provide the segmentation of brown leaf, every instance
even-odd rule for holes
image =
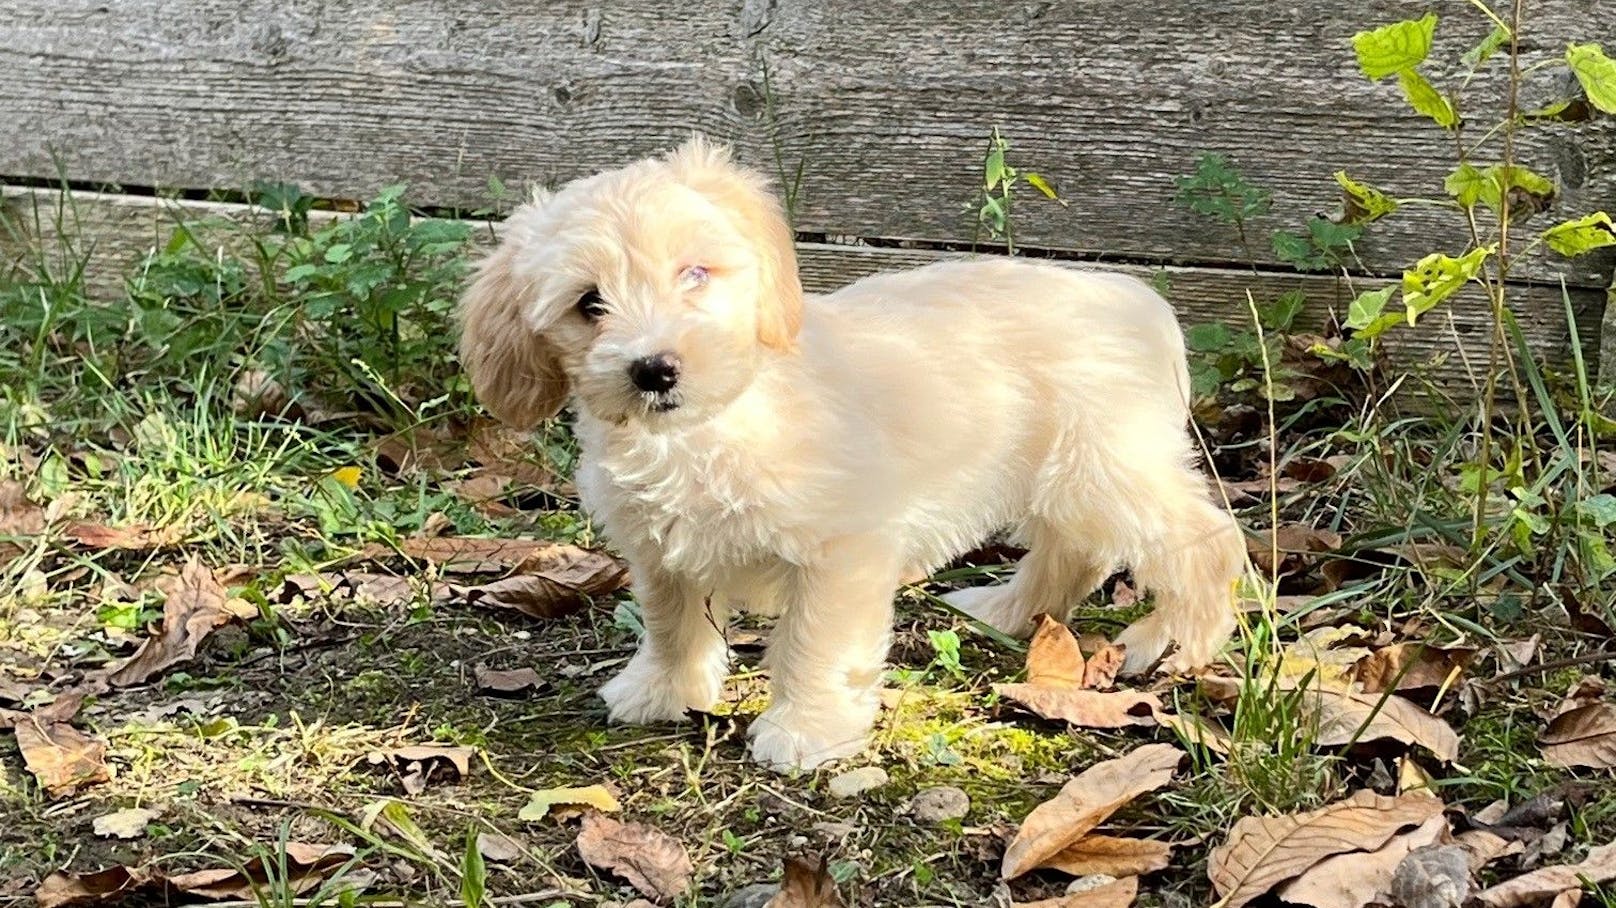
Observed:
[[[565,571],[587,566],[592,574],[606,574],[608,568],[614,566],[621,572],[619,580],[626,578],[626,567],[607,554],[547,540],[430,536],[412,536],[399,541],[396,548],[373,543],[360,551],[358,558],[372,560],[393,558],[399,555],[441,566],[445,571],[467,573],[500,573],[510,571],[520,573]]]
[[[1086,661],[1079,647],[1078,641],[1066,625],[1042,613],[1038,617],[1034,634],[1029,641],[1026,662],[1026,672],[1029,684],[1079,687],[1083,686]]]
[[[268,879],[264,857],[249,860],[241,870],[230,868],[207,869],[169,877],[168,882],[173,889],[190,896],[214,900],[244,900],[257,898]],[[354,849],[339,845],[317,845],[290,841],[285,848],[285,877],[280,876],[280,867],[274,868],[277,882],[299,895],[312,890],[353,857]],[[279,855],[271,860],[279,864]]]
[[[142,868],[115,866],[83,874],[52,873],[44,879],[34,893],[38,908],[57,908],[119,901],[126,895],[147,886],[154,878],[153,872]]]
[[[1125,756],[1097,763],[1069,781],[1054,798],[1034,808],[1007,847],[1001,868],[1002,879],[1012,879],[1035,869],[1079,840],[1118,809],[1140,794],[1157,789],[1169,782],[1184,754],[1171,744],[1143,745]]]
[[[1447,818],[1438,812],[1412,831],[1394,836],[1379,848],[1371,851],[1358,850],[1326,858],[1277,888],[1274,893],[1287,902],[1324,908],[1357,908],[1376,903],[1388,903],[1393,877],[1404,858],[1415,849],[1438,843],[1447,831]]]
[[[1471,647],[1441,647],[1415,642],[1404,642],[1375,651],[1357,663],[1355,677],[1367,693],[1376,694],[1388,690],[1400,692],[1447,687],[1451,686],[1474,659],[1479,650]]]
[[[688,890],[694,866],[683,846],[666,833],[641,824],[620,822],[596,813],[585,814],[575,845],[581,857],[590,865],[616,874],[624,878],[643,894],[660,902],[672,902]]]
[[[552,619],[566,616],[586,608],[593,598],[608,595],[626,586],[628,578],[626,566],[611,556],[570,546],[558,546],[562,551],[546,552],[523,561],[516,575],[486,584],[459,590],[468,603],[512,609],[534,618]]]
[[[11,726],[26,767],[52,797],[71,794],[82,788],[110,780],[110,772],[105,763],[107,744],[74,728],[70,723],[82,699],[82,694],[64,694],[48,705],[27,713],[0,710],[0,724]]]
[[[1238,908],[1280,884],[1297,877],[1325,859],[1340,854],[1378,850],[1400,830],[1424,823],[1442,812],[1443,806],[1437,799],[1422,795],[1384,797],[1363,789],[1344,800],[1311,812],[1279,817],[1245,817],[1235,823],[1225,843],[1211,852],[1207,874],[1223,900],[1219,904],[1228,908]]]
[[[1299,698],[1299,706],[1312,714],[1317,720],[1316,743],[1323,746],[1345,746],[1351,744],[1390,740],[1422,747],[1444,762],[1452,762],[1458,755],[1458,736],[1448,724],[1412,702],[1392,694],[1368,694],[1349,686],[1338,686],[1315,683]],[[1281,682],[1280,687],[1287,690],[1295,689],[1295,682]]]
[[[1126,647],[1120,644],[1110,643],[1092,654],[1085,665],[1082,686],[1090,689],[1105,690],[1114,686],[1116,678],[1125,661]]]
[[[1043,687],[1035,684],[1011,683],[993,685],[994,691],[1042,718],[1067,722],[1075,726],[1089,728],[1114,728],[1155,725],[1163,706],[1158,696],[1152,693],[1136,691],[1099,691],[1076,688]]]
[[[400,779],[407,794],[418,794],[426,788],[437,769],[446,768],[451,770],[455,781],[465,778],[469,773],[471,759],[477,755],[477,748],[466,746],[434,745],[409,745],[372,752],[366,758],[371,765],[390,765],[400,773]]]
[[[1107,884],[1058,897],[1027,903],[1012,903],[1012,908],[1128,908],[1134,903],[1138,893],[1138,878],[1129,876]]]
[[[15,480],[0,481],[0,536],[19,536],[36,535],[43,531],[47,521],[44,509],[26,496],[24,483]]]
[[[142,551],[173,546],[183,541],[187,533],[185,526],[173,525],[159,528],[143,523],[113,526],[91,521],[79,521],[65,527],[65,535],[81,546],[92,549]]]
[[[1508,839],[1484,829],[1472,829],[1455,836],[1455,842],[1467,852],[1471,871],[1474,873],[1492,861],[1504,856],[1520,854],[1525,848],[1520,841]]]
[[[1160,699],[1153,694],[1131,691],[1101,692],[1085,688],[1096,685],[1111,686],[1121,665],[1125,648],[1108,643],[1085,661],[1078,640],[1064,624],[1045,615],[1040,615],[1034,635],[1029,643],[1027,661],[1027,683],[994,684],[994,690],[1043,718],[1065,721],[1082,727],[1109,728],[1156,724],[1155,714],[1161,710]]]
[[[510,694],[523,692],[541,687],[544,682],[534,669],[525,667],[512,670],[498,670],[479,665],[474,668],[475,684],[481,690],[501,694]]]
[[[1586,767],[1602,769],[1616,767],[1616,704],[1600,702],[1574,708],[1553,718],[1539,739],[1544,759],[1552,765],[1564,767]]]
[[[123,687],[139,684],[175,665],[193,659],[204,638],[219,627],[232,622],[243,622],[257,615],[257,609],[241,599],[229,599],[224,588],[209,569],[194,556],[183,567],[177,586],[166,597],[160,636],[148,637],[131,657],[109,674],[108,679],[114,687]]]
[[[1296,572],[1304,565],[1304,556],[1338,550],[1342,542],[1341,536],[1333,531],[1300,524],[1282,524],[1277,529],[1247,536],[1247,549],[1250,557],[1259,570],[1266,574],[1278,573],[1287,574]],[[1279,561],[1276,566],[1274,555],[1277,546]]]
[[[1041,866],[1076,876],[1103,874],[1118,878],[1143,875],[1166,868],[1170,864],[1172,845],[1161,841],[1091,834],[1084,837],[1045,861]]]
[[[1548,867],[1533,871],[1482,891],[1477,898],[1482,908],[1523,908],[1551,899],[1568,890],[1581,890],[1584,880],[1595,883],[1602,883],[1616,878],[1616,842],[1592,849],[1585,860],[1578,864]]]
[[[816,860],[801,856],[786,857],[780,891],[763,908],[845,908],[845,903],[838,892],[835,880],[829,872],[827,858],[821,857]]]

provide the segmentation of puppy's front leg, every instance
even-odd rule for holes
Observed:
[[[891,635],[893,595],[902,569],[900,554],[888,539],[865,535],[835,540],[825,546],[817,559],[795,571],[764,659],[771,678],[772,703],[750,726],[753,759],[778,769],[807,768],[862,751],[879,709],[879,686]]]
[[[728,666],[728,650],[722,630],[728,617],[721,604],[709,604],[708,597],[696,591],[688,581],[656,568],[631,562],[631,572],[636,578],[635,595],[641,606],[646,632],[636,653],[620,673],[601,688],[600,695],[607,704],[611,723],[641,724],[682,720],[688,709],[709,710],[719,699]]]

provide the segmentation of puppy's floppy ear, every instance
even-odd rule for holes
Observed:
[[[533,288],[517,276],[513,265],[544,199],[536,197],[534,202],[516,211],[507,222],[504,240],[478,265],[472,282],[462,297],[458,313],[461,326],[460,357],[479,400],[499,420],[520,428],[528,428],[555,415],[566,401],[570,388],[559,362],[556,347],[527,320],[526,306],[531,305]]]
[[[780,204],[762,175],[735,164],[728,149],[697,135],[668,155],[666,161],[679,181],[702,194],[737,219],[737,225],[753,245],[759,272],[758,338],[761,344],[779,350],[792,350],[801,322],[803,295],[794,248],[794,236]]]

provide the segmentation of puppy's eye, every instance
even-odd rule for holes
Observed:
[[[681,286],[686,289],[695,289],[706,286],[710,279],[710,272],[705,266],[693,265],[683,269],[679,278]]]
[[[590,321],[598,320],[607,313],[607,307],[605,302],[598,290],[592,289],[581,295],[576,304],[577,311]]]

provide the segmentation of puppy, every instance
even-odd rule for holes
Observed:
[[[600,692],[615,723],[674,721],[715,704],[727,673],[726,618],[737,607],[777,617],[765,659],[773,701],[751,726],[751,754],[770,767],[810,767],[861,751],[875,718],[896,590],[903,578],[924,575],[1006,527],[1029,551],[1009,583],[953,592],[952,603],[1001,631],[1024,636],[1041,612],[1059,619],[1121,565],[1154,594],[1155,610],[1122,632],[1129,671],[1148,668],[1176,643],[1176,667],[1207,663],[1234,627],[1233,586],[1245,563],[1241,535],[1196,468],[1187,423],[1188,382],[1182,334],[1167,303],[1135,278],[1001,259],[946,263],[864,279],[825,297],[805,297],[797,273],[792,234],[763,178],[734,164],[727,151],[698,138],[664,156],[573,182],[518,209],[462,299],[462,358],[478,397],[498,419],[529,428],[573,400],[583,458],[575,481],[585,505],[628,560],[647,631],[635,656]]]

